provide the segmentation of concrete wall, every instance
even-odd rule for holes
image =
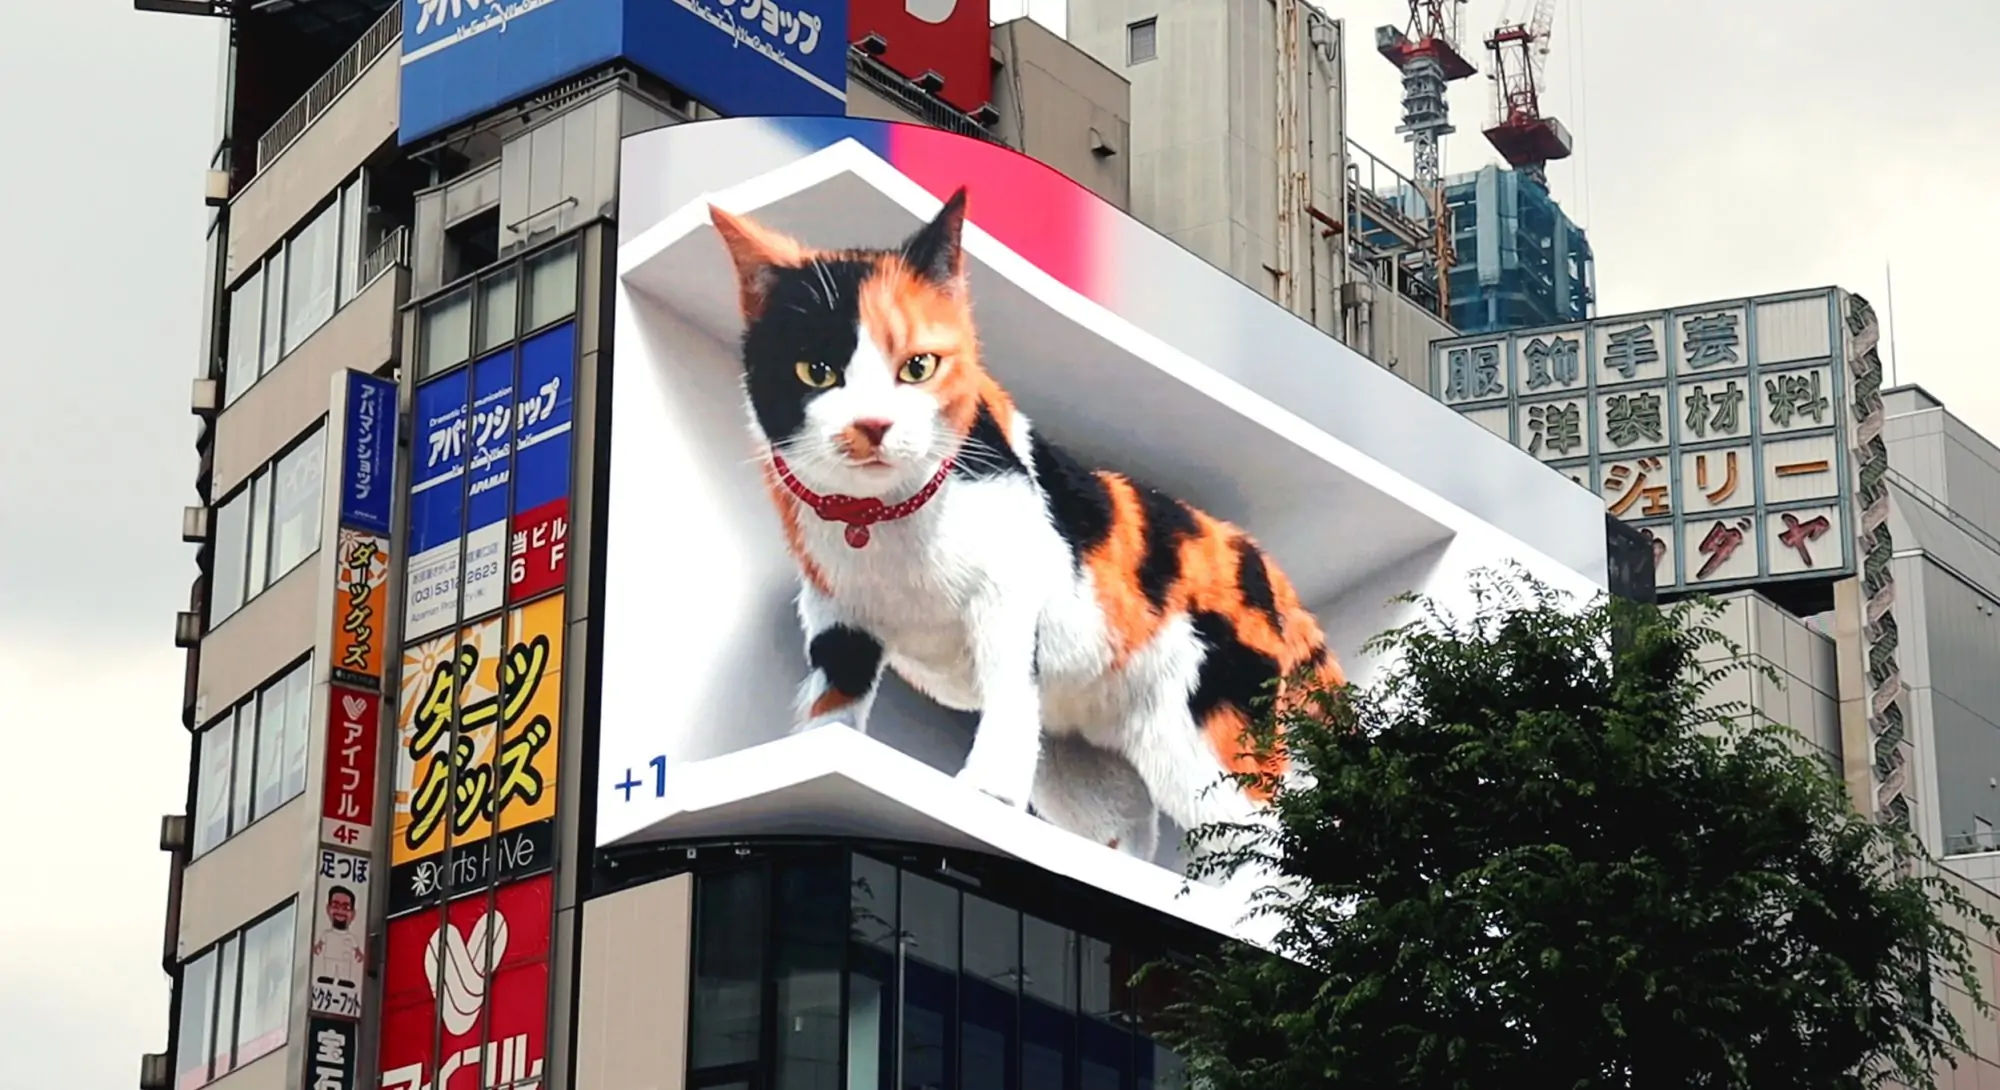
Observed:
[[[364,162],[395,139],[398,127],[400,44],[385,51],[299,137],[231,200],[224,282],[231,285],[295,227]]]
[[[186,865],[176,956],[184,959],[300,893],[310,862],[302,847],[317,836],[318,791],[308,791],[283,805]],[[310,917],[302,908],[298,930],[304,932]]]
[[[1123,77],[1031,19],[1021,18],[993,27],[993,41],[999,64],[992,98],[1001,118],[995,130],[1008,144],[1051,166],[1119,208],[1131,207],[1130,87]]]
[[[591,900],[584,905],[578,1005],[575,1090],[679,1090],[684,1085],[692,941],[692,876],[680,875]]]
[[[1843,749],[1839,723],[1836,643],[1832,635],[1792,616],[1755,591],[1743,590],[1719,597],[1723,612],[1709,623],[1758,667],[1768,666],[1778,672],[1777,682],[1751,670],[1737,671],[1722,679],[1709,695],[1711,706],[1726,702],[1739,702],[1747,706],[1746,715],[1793,728],[1800,742],[1827,760],[1831,771],[1837,771]],[[1710,649],[1710,662],[1724,656],[1720,647]]]

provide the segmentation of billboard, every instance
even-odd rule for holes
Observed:
[[[847,0],[408,0],[403,4],[399,136],[404,145],[622,57],[666,80],[722,114],[843,114],[845,109]]]
[[[358,1020],[361,1015],[367,963],[367,931],[374,864],[370,856],[322,848],[316,874],[309,963],[309,1010],[312,1015]]]
[[[1234,892],[1202,886],[1183,898],[1176,825],[1255,810],[1255,799],[1209,788],[1246,760],[1235,731],[1264,679],[1289,666],[1368,680],[1376,669],[1361,644],[1411,613],[1388,600],[1412,589],[1460,601],[1468,572],[1510,559],[1580,594],[1606,586],[1602,507],[1510,447],[1039,163],[981,141],[885,122],[759,118],[696,122],[629,136],[622,146],[615,369],[609,397],[595,827],[600,848],[722,834],[866,835],[965,846],[1012,856],[1227,931],[1242,914]]]
[[[536,1086],[546,1060],[550,941],[552,926],[552,877],[546,875],[477,892],[389,922],[385,942],[380,1049],[381,1090],[481,1090],[492,1087]]]
[[[563,693],[565,595],[555,593],[405,646],[402,660],[388,910],[393,916],[497,880],[545,870],[553,863],[555,794]]]
[[[1608,512],[1637,529],[1653,550],[1656,585],[1661,592],[1723,589],[1774,580],[1835,577],[1854,571],[1848,427],[1848,385],[1840,291],[1829,288],[1595,319],[1581,324],[1457,338],[1432,344],[1434,386],[1444,402],[1601,497]]]
[[[969,114],[991,104],[993,60],[988,0],[851,0],[849,11],[849,41],[859,43],[872,36],[882,44],[876,61],[915,82],[931,74],[938,80],[937,98]]]

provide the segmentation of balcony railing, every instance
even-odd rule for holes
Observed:
[[[407,227],[396,227],[369,253],[362,259],[357,278],[358,284],[357,293],[373,283],[376,278],[393,268],[407,264],[409,248],[409,233]]]
[[[857,46],[849,50],[849,75],[891,100],[917,117],[928,126],[1006,146],[1001,138],[969,117],[925,93],[906,78],[874,60]]]
[[[402,3],[394,3],[259,139],[256,148],[256,170],[259,174],[311,126],[365,70],[400,38],[402,24]]]

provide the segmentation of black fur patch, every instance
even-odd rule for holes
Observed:
[[[1027,469],[1018,457],[987,404],[982,401],[969,431],[966,446],[953,469],[953,475],[966,479],[986,479],[1012,473],[1026,475]]]
[[[1144,553],[1136,571],[1141,591],[1156,611],[1164,606],[1168,593],[1181,574],[1179,551],[1180,544],[1197,533],[1198,527],[1195,518],[1185,504],[1169,495],[1133,482],[1144,520]]]
[[[1264,614],[1276,633],[1283,634],[1284,619],[1278,608],[1265,557],[1253,542],[1246,536],[1239,536],[1234,543],[1239,562],[1237,582],[1245,605]]]
[[[1030,454],[1052,524],[1079,561],[1086,552],[1102,544],[1109,537],[1112,515],[1111,500],[1103,479],[1039,433],[1030,429]]]
[[[746,327],[742,343],[747,394],[761,429],[776,443],[796,435],[805,422],[807,405],[824,391],[802,383],[796,371],[800,362],[819,362],[842,375],[857,348],[859,289],[874,271],[874,263],[858,256],[829,260],[804,268],[775,267],[770,270],[770,288],[759,316]]]
[[[883,655],[883,645],[872,636],[858,629],[842,625],[836,625],[816,635],[810,642],[808,657],[812,666],[824,674],[832,690],[848,697],[859,698],[867,694],[878,678]]]
[[[1279,665],[1275,660],[1246,646],[1239,640],[1234,626],[1227,617],[1211,612],[1199,612],[1191,617],[1196,636],[1208,649],[1198,673],[1196,688],[1189,698],[1190,710],[1198,723],[1219,707],[1230,706],[1248,715],[1254,715],[1259,699],[1268,695],[1270,683],[1280,676]]]

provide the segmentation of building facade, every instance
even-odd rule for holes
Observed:
[[[1450,273],[1449,311],[1451,323],[1463,333],[1489,333],[1514,328],[1540,327],[1582,321],[1594,314],[1595,288],[1594,254],[1584,230],[1573,222],[1551,195],[1545,183],[1522,172],[1490,164],[1475,172],[1446,179],[1445,200],[1451,211],[1456,261]]]
[[[1175,1070],[1148,1032],[1161,998],[1128,985],[1133,964],[1247,935],[1228,889],[1180,896],[1178,841],[1165,821],[1152,850],[1094,842],[1041,802],[1028,814],[957,783],[976,725],[899,682],[883,682],[866,735],[838,722],[793,735],[792,688],[809,670],[795,616],[800,574],[741,444],[740,288],[718,243],[721,208],[830,247],[898,241],[934,219],[957,186],[971,191],[962,240],[985,358],[1039,427],[1094,460],[1133,470],[1246,527],[1281,561],[1352,675],[1367,676],[1361,642],[1398,618],[1378,605],[1403,589],[1452,594],[1472,568],[1507,558],[1582,592],[1615,580],[1600,506],[1482,430],[1336,340],[1427,343],[1389,260],[1376,310],[1299,190],[1287,295],[1124,213],[1145,192],[1126,74],[1025,21],[989,27],[983,5],[746,1],[713,11],[589,0],[510,8],[357,0],[228,10],[218,148],[210,165],[205,330],[192,396],[202,461],[183,529],[199,570],[175,633],[189,660],[181,720],[194,738],[186,813],[164,820],[160,846],[174,858],[162,964],[174,981],[169,1046],[142,1064],[145,1089],[659,1087],[1151,1087]],[[1334,507],[1373,526],[1371,542],[1340,558],[1318,556]],[[1295,12],[1322,94],[1339,26]],[[1056,739],[1070,767],[1130,784],[1103,746]],[[1170,818],[1187,799],[1143,785]]]

